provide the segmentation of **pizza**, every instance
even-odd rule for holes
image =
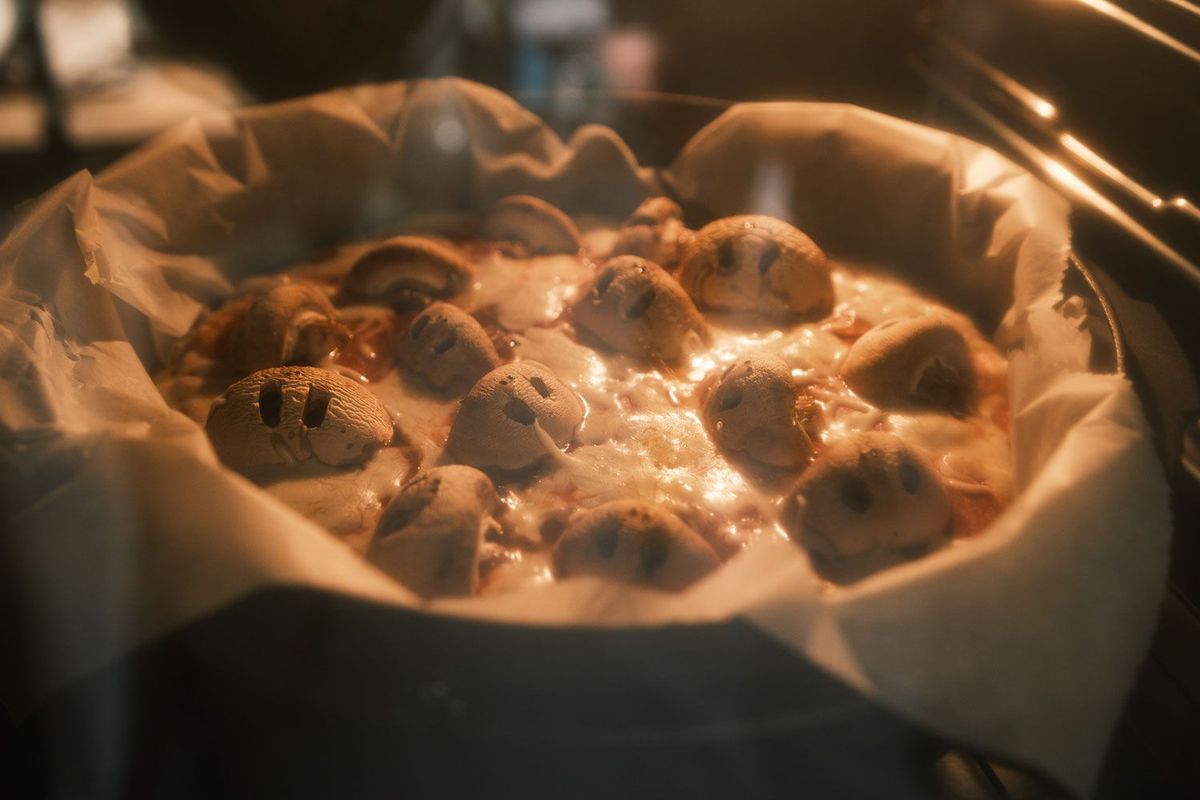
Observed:
[[[834,259],[806,234],[785,220],[761,215],[724,216],[690,228],[678,204],[666,197],[647,198],[625,221],[572,217],[539,197],[508,196],[479,216],[413,216],[382,239],[347,244],[275,274],[253,277],[199,321],[155,380],[170,405],[203,425],[221,462],[304,515],[421,597],[490,594],[585,576],[663,591],[681,591],[744,550],[769,539],[790,542],[807,552],[823,586],[846,583],[978,535],[1012,496],[1005,356],[966,318],[878,266]]]

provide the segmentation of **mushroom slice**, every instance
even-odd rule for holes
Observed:
[[[516,257],[528,257],[555,254],[576,254],[582,249],[583,243],[582,237],[577,227],[570,217],[554,206],[536,197],[525,195],[513,195],[504,198],[495,205],[487,217],[482,230],[482,238],[497,244],[507,253]]]
[[[813,456],[812,436],[816,434],[821,417],[815,402],[799,391],[785,362],[774,356],[758,355],[744,358],[727,368],[717,384],[704,399],[702,410],[705,423],[715,443],[724,450],[767,466],[792,469],[805,466]]]
[[[356,261],[344,279],[339,292],[339,301],[344,303],[367,302],[404,309],[419,308],[434,300],[445,300],[461,294],[470,286],[474,276],[472,267],[453,247],[433,239],[419,236],[396,236],[381,243]]]
[[[583,405],[579,398],[546,367],[534,361],[522,361],[497,368],[483,376],[466,395],[449,433],[446,450],[458,460],[482,469],[519,471],[535,465],[551,454],[552,448],[564,448],[571,442],[583,416]]]
[[[357,383],[328,370],[311,367],[283,367],[260,370],[233,384],[212,405],[205,428],[221,461],[241,473],[265,466],[315,461],[335,468],[361,464],[393,439],[393,424],[387,411],[371,393]]]
[[[810,552],[832,559],[853,557],[876,551],[895,551],[938,543],[951,532],[952,508],[944,483],[928,459],[895,435],[879,432],[867,432],[831,445],[803,474],[792,499],[789,529]]]
[[[958,414],[966,414],[973,405],[977,386],[976,373],[967,342],[959,329],[946,319],[933,315],[886,321],[867,331],[849,349],[840,367],[841,377],[852,390],[867,400],[883,407],[914,406],[938,409]]]
[[[335,311],[326,294],[310,284],[285,282],[277,284],[255,297],[234,331],[228,344],[227,359],[234,368],[244,374],[271,367],[317,364],[347,340],[347,331],[337,322]]]
[[[782,220],[760,215],[724,217],[707,225],[696,233],[683,256],[680,275],[681,283],[701,309],[754,314],[775,318],[820,318],[828,315],[833,307],[834,293],[829,262],[823,251],[805,234]]]
[[[707,338],[707,326],[702,316],[676,281],[658,265],[635,256],[621,256],[609,260],[592,280],[582,290],[572,308],[572,317],[575,323],[613,349],[649,361],[677,362],[684,356],[686,335],[693,332],[701,339]]]
[[[677,265],[693,233],[683,225],[681,208],[667,197],[654,197],[643,202],[623,225],[612,250],[612,255],[635,255],[652,261],[669,270]]]
[[[444,389],[456,386],[469,387],[501,363],[494,345],[485,330],[471,315],[452,305],[439,302],[431,305],[413,320],[401,345],[401,357],[406,368],[436,388]]]
[[[469,466],[450,465],[437,467],[412,479],[402,487],[399,494],[384,510],[366,555],[367,560],[422,597],[473,594],[479,586],[478,563],[480,546],[485,533],[498,525],[493,516],[499,511],[500,503],[490,479],[483,473]]]
[[[557,542],[552,554],[556,577],[563,578],[586,575],[668,591],[682,590],[718,567],[720,563],[718,556],[703,538],[672,513],[640,501],[614,501],[582,513],[572,520]]]

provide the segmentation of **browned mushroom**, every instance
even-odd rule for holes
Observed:
[[[612,250],[612,255],[635,255],[650,260],[668,270],[677,266],[694,233],[683,225],[681,208],[673,201],[665,197],[652,197],[643,202],[622,226]]]
[[[481,542],[489,529],[499,527],[493,515],[498,513],[500,503],[490,479],[483,473],[469,466],[449,465],[434,468],[414,478],[402,487],[399,494],[384,510],[366,555],[366,559],[422,597],[474,594],[479,584],[478,558]]]
[[[583,287],[572,308],[572,318],[576,325],[615,350],[649,361],[678,362],[685,354],[688,335],[693,333],[698,340],[707,338],[707,324],[679,284],[658,265],[634,256],[621,256],[608,260],[592,281]]]
[[[763,465],[791,469],[805,466],[813,456],[813,437],[821,421],[818,405],[799,390],[786,364],[775,356],[757,355],[743,358],[725,370],[717,384],[703,400],[704,421],[715,443],[724,450]]]
[[[470,287],[474,274],[471,265],[452,246],[433,239],[417,236],[397,236],[380,243],[356,261],[343,281],[339,291],[339,301],[345,303],[372,303],[404,309],[420,308],[435,300],[446,300],[462,294]]]
[[[573,519],[556,543],[553,553],[554,568],[558,577],[591,576],[669,591],[682,590],[717,568],[720,562],[714,550],[694,531],[675,515],[652,505],[637,501],[614,501],[582,513]]]
[[[679,280],[700,308],[778,318],[814,319],[828,315],[833,308],[834,294],[830,266],[824,252],[805,234],[784,221],[761,215],[725,217],[704,226],[691,240],[682,259]]]
[[[436,388],[469,387],[500,364],[500,358],[488,334],[474,317],[458,308],[446,303],[434,303],[413,320],[401,345],[401,354],[404,365],[412,373]]]
[[[244,472],[263,466],[313,461],[338,468],[362,463],[393,439],[393,427],[390,415],[374,396],[362,386],[334,372],[313,367],[281,367],[258,371],[230,386],[212,405],[205,428],[220,459],[233,469]]]
[[[811,552],[827,558],[849,558],[873,552],[902,550],[941,542],[951,532],[952,508],[944,483],[928,459],[895,435],[879,432],[868,432],[838,442],[828,448],[802,475],[793,498],[789,526],[792,534]]]
[[[348,333],[337,321],[335,311],[326,294],[317,287],[305,283],[286,282],[276,284],[266,291],[255,296],[245,314],[239,321],[228,342],[227,360],[240,373],[248,373],[272,367],[292,365],[313,365],[319,363],[347,339]]]
[[[946,319],[932,315],[887,321],[869,330],[858,339],[847,353],[840,367],[840,375],[849,387],[868,401],[884,407],[913,406],[933,408],[960,414],[968,412],[974,401],[977,384],[976,373],[968,345],[962,333]]]
[[[529,360],[498,367],[480,379],[465,397],[452,425],[447,442],[447,451],[458,460],[479,468],[518,471],[534,466],[550,455],[550,448],[564,448],[571,442],[583,416],[583,406],[577,395],[543,365]]]
[[[504,251],[516,257],[526,257],[555,254],[577,254],[583,246],[583,239],[577,227],[570,217],[554,206],[536,197],[525,195],[513,195],[504,198],[492,208],[483,226],[481,234],[483,238],[496,244]]]

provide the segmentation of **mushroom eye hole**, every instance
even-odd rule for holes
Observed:
[[[302,423],[309,428],[316,428],[321,426],[325,420],[331,398],[329,392],[310,386],[302,414]]]
[[[726,240],[718,247],[717,254],[717,273],[724,275],[731,274],[736,271],[735,251],[732,240]]]
[[[840,496],[843,503],[853,511],[861,514],[869,510],[873,502],[873,496],[865,481],[860,478],[853,477],[846,480],[840,488]]]
[[[603,520],[595,529],[593,537],[598,555],[605,559],[612,558],[616,551],[618,543],[619,523],[616,519]]]
[[[542,378],[538,376],[529,377],[529,383],[540,396],[544,398],[549,398],[551,394],[550,389]]]
[[[905,491],[910,494],[915,494],[920,487],[921,479],[920,473],[916,466],[908,459],[904,457],[899,466],[898,471],[901,484]]]
[[[456,344],[458,336],[456,331],[450,330],[435,343],[433,347],[433,351],[435,355],[441,355],[447,352]]]
[[[760,255],[758,266],[758,270],[760,274],[766,274],[770,267],[779,257],[781,251],[778,243],[769,240]]]
[[[602,273],[598,279],[594,289],[594,294],[598,297],[602,296],[612,284],[616,277],[616,269],[608,269]]]
[[[639,566],[643,575],[650,576],[659,570],[666,562],[669,556],[669,547],[668,534],[658,528],[648,531],[639,548]]]
[[[635,319],[639,318],[645,314],[655,300],[656,294],[655,290],[651,287],[647,287],[636,297],[634,301],[623,314],[626,319]]]
[[[510,419],[522,425],[529,426],[533,425],[536,420],[536,415],[532,409],[523,401],[518,398],[511,398],[505,405],[503,410],[505,415]]]
[[[410,337],[414,340],[419,339],[429,323],[431,318],[428,316],[422,316],[415,320],[410,329]]]
[[[722,393],[719,402],[719,409],[722,411],[728,411],[733,409],[740,405],[743,399],[743,393],[740,387],[733,387]]]
[[[280,424],[282,411],[282,388],[279,381],[267,381],[260,386],[258,402],[260,416],[264,425],[270,428],[275,428]]]

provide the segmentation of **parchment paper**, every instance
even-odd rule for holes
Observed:
[[[163,403],[150,378],[171,342],[246,275],[279,269],[323,246],[366,237],[412,210],[475,210],[512,191],[537,193],[571,211],[623,216],[655,188],[655,178],[607,128],[585,127],[565,144],[528,112],[493,90],[454,79],[341,91],[185,124],[151,142],[98,176],[78,173],[33,203],[0,250],[0,443],[11,524],[0,551],[15,579],[0,610],[0,634],[27,652],[0,667],[0,699],[17,714],[111,658],[268,584],[307,584],[396,604],[413,604],[414,598],[305,519],[218,464],[201,429]],[[1123,699],[1150,636],[1164,582],[1169,524],[1166,491],[1137,398],[1122,376],[1087,374],[1087,338],[1055,311],[1069,238],[1065,203],[1001,156],[957,137],[848,106],[790,103],[736,106],[696,136],[662,178],[691,206],[715,215],[759,211],[791,219],[835,255],[881,262],[966,311],[1014,348],[1011,379],[1017,499],[979,538],[836,591],[820,592],[801,548],[768,544],[749,550],[682,596],[655,595],[584,580],[504,596],[434,603],[430,613],[464,614],[515,623],[644,624],[743,617],[883,705],[938,733],[1037,766],[1078,793],[1089,792]]]

